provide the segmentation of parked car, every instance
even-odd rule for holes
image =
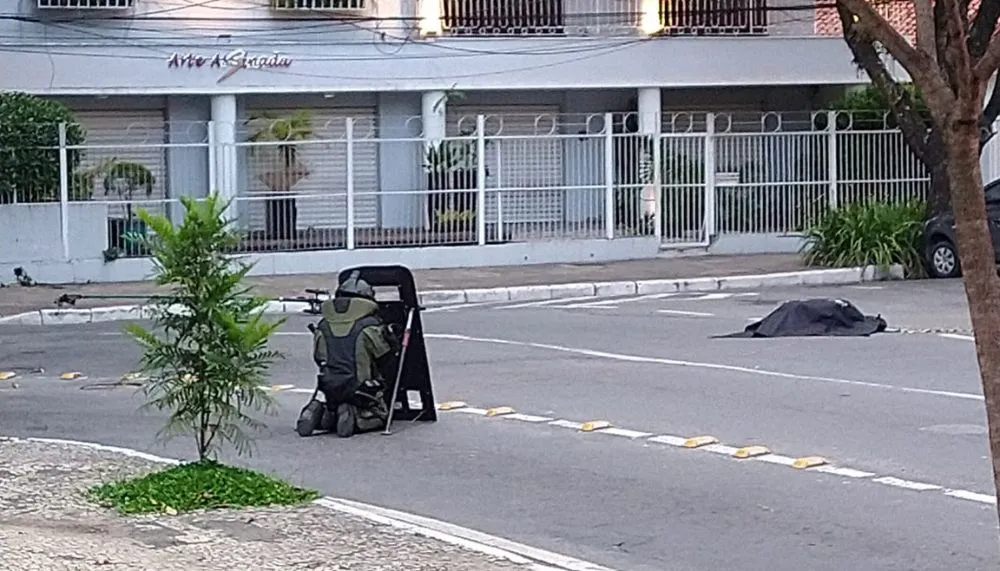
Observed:
[[[932,217],[925,222],[923,234],[924,258],[925,265],[930,276],[936,278],[952,278],[962,275],[956,245],[954,215],[949,212]],[[1000,178],[986,185],[984,190],[987,212],[987,216],[995,252],[1000,252],[1000,202]],[[998,263],[1000,263],[1000,257],[995,255]]]

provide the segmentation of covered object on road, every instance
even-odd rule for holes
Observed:
[[[880,315],[866,316],[850,302],[842,299],[807,299],[784,302],[767,316],[760,320],[747,326],[744,331],[716,337],[731,338],[813,336],[868,336],[886,329],[887,323]]]

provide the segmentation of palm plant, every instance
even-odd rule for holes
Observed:
[[[266,112],[253,115],[247,123],[251,131],[246,141],[256,144],[250,147],[251,155],[261,159],[262,168],[258,170],[257,177],[272,194],[289,193],[303,179],[311,175],[308,165],[298,157],[297,143],[313,137],[312,117],[307,111],[297,111],[285,117],[279,117]],[[265,203],[266,233],[268,237],[281,239],[294,237],[297,220],[297,210],[295,198],[269,198]]]

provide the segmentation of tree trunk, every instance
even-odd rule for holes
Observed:
[[[937,215],[951,211],[951,188],[948,173],[948,161],[943,159],[932,165],[927,165],[930,172],[930,187],[928,192],[927,209],[927,217],[930,218]]]
[[[978,361],[985,399],[995,487],[1000,492],[1000,279],[997,274],[995,255],[982,192],[982,177],[978,156],[979,136],[976,115],[957,111],[951,119],[947,136],[948,166],[947,172],[951,183],[952,204],[955,212],[957,245],[963,270],[963,279],[975,340]]]

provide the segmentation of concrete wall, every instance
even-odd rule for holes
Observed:
[[[70,203],[68,235],[69,259],[65,257],[61,229],[61,212],[59,203],[0,205],[0,266],[10,266],[9,270],[19,265],[28,266],[33,264],[70,263],[102,259],[102,252],[107,246],[107,208],[104,204],[86,203]],[[11,271],[0,271],[0,275],[11,276]]]
[[[224,0],[180,6],[174,1],[141,0],[122,15],[136,19],[80,18],[79,12],[36,9],[34,0],[15,0],[7,10],[25,16],[0,20],[0,35],[11,48],[0,48],[5,67],[0,77],[0,88],[51,94],[161,94],[420,91],[451,88],[493,90],[503,89],[626,88],[649,85],[669,87],[748,85],[845,84],[868,82],[857,70],[842,38],[813,36],[811,11],[779,10],[769,13],[773,25],[770,37],[672,37],[637,40],[633,37],[440,38],[429,42],[413,37],[410,20],[355,21],[349,24],[328,15],[301,13],[283,15],[266,9],[267,3]],[[289,67],[241,70],[227,78],[225,67],[167,67],[172,54],[210,57],[240,49],[252,57],[278,54],[291,60]],[[403,15],[412,19],[416,0],[382,0],[370,3],[372,14],[381,17]],[[609,3],[608,12],[623,9],[618,0],[601,0]],[[781,7],[796,4],[796,0],[771,0]]]

